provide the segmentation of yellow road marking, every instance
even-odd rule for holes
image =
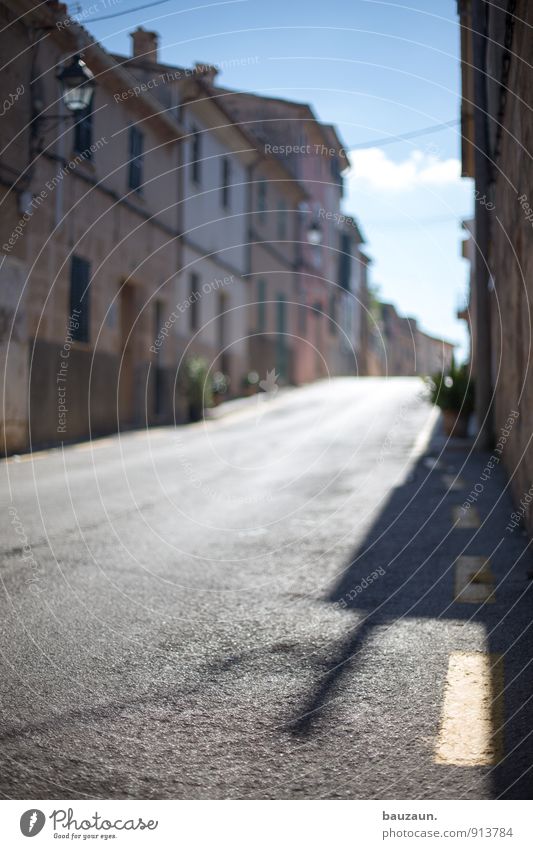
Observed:
[[[476,528],[480,527],[480,518],[477,510],[475,507],[471,507],[467,510],[463,510],[462,506],[456,506],[452,508],[452,521],[460,528]]]
[[[471,603],[495,603],[494,586],[494,576],[490,567],[490,560],[484,557],[476,556],[461,556],[455,562],[455,575],[454,598],[456,602]]]
[[[451,474],[443,474],[442,479],[443,483],[448,490],[452,491],[456,491],[463,490],[465,487],[464,481],[460,477],[456,477]]]
[[[481,766],[494,765],[502,759],[503,753],[503,659],[501,655],[478,652],[455,652],[450,655],[443,705],[440,731],[437,744],[435,761],[440,764],[463,766]]]

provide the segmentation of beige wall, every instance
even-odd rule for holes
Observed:
[[[29,404],[33,444],[39,444],[84,436],[116,427],[116,402],[120,392],[118,379],[125,338],[124,310],[120,302],[120,288],[128,281],[134,317],[128,354],[122,364],[122,383],[126,374],[134,397],[127,416],[127,425],[145,421],[144,394],[150,365],[166,372],[164,383],[165,402],[156,416],[150,385],[148,421],[171,414],[172,402],[169,391],[176,352],[164,345],[158,358],[149,350],[157,334],[154,299],[163,301],[162,315],[175,303],[175,276],[180,262],[177,247],[177,143],[159,121],[143,120],[138,99],[117,104],[113,98],[113,80],[110,74],[98,79],[94,100],[92,159],[81,157],[74,149],[72,118],[37,124],[38,136],[31,144],[27,133],[8,148],[2,166],[21,171],[31,164],[27,181],[19,183],[26,193],[14,192],[4,202],[0,238],[3,253],[8,309],[15,289],[20,293],[25,339],[11,346],[8,357],[4,336],[1,340],[2,364],[10,375],[24,373],[24,362],[30,362],[29,398],[27,392],[28,381],[11,381],[7,389],[7,451],[22,448],[22,423],[12,427],[12,410],[20,417]],[[71,342],[69,352],[67,391],[68,402],[67,433],[58,433],[58,407],[56,377],[62,359],[60,353],[67,338],[70,309],[70,268],[73,254],[90,261],[90,342]],[[55,72],[66,51],[50,37],[38,47],[34,66],[42,76],[41,95],[53,114],[61,111]],[[149,183],[141,194],[128,190],[128,135],[122,129],[134,123],[144,134],[144,174]],[[31,116],[30,86],[3,119],[2,131],[11,138],[20,126],[28,124]],[[27,46],[27,35],[23,26],[10,30],[10,48],[22,52]],[[12,235],[18,226],[20,233],[14,241]],[[40,202],[29,205],[32,196]],[[24,203],[28,211],[23,221]]]

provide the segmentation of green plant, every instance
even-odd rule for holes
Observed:
[[[448,373],[438,373],[426,379],[430,400],[444,411],[460,412],[463,417],[471,414],[474,408],[474,386],[473,379],[466,364],[457,368],[453,359]]]
[[[204,409],[212,405],[212,386],[209,377],[209,369],[207,361],[203,357],[194,355],[188,358],[185,363],[185,390],[188,402],[193,415],[201,415]]]
[[[229,391],[230,380],[229,376],[220,371],[214,372],[212,383],[212,390],[214,394],[220,395],[224,395]]]
[[[243,379],[243,384],[244,388],[257,387],[259,380],[259,374],[255,371],[249,371]]]

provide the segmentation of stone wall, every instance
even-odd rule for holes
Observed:
[[[493,202],[495,207],[491,215],[491,250],[489,262],[494,284],[491,306],[492,322],[492,368],[495,391],[494,434],[497,442],[510,414],[516,409],[520,414],[505,443],[504,461],[512,483],[515,499],[518,503],[528,491],[533,481],[533,381],[531,361],[532,336],[533,258],[533,170],[531,158],[533,147],[533,113],[527,104],[531,102],[531,70],[526,61],[531,55],[531,28],[533,24],[533,3],[523,0],[516,5],[517,20],[514,29],[512,50],[515,58],[511,61],[501,143],[501,152],[496,164]],[[533,530],[533,511],[529,505],[525,519],[529,530]]]

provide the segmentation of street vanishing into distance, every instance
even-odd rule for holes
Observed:
[[[495,469],[466,522],[455,512],[481,477],[486,458],[438,438],[435,415],[418,378],[338,378],[297,389],[266,393],[218,407],[210,420],[185,426],[135,431],[2,461],[2,603],[0,637],[2,704],[0,791],[5,798],[419,798],[529,798],[531,793],[533,664],[528,654],[531,597],[525,535],[505,531],[513,508],[500,469]],[[461,588],[463,557],[491,559],[467,588]]]

